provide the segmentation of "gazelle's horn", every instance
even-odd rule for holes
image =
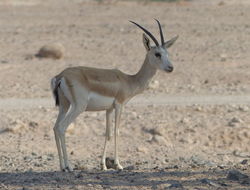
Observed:
[[[164,38],[161,25],[159,21],[156,19],[155,19],[157,22],[159,27],[161,40],[162,46],[164,45]]]
[[[143,27],[136,23],[132,21],[129,21],[134,24],[140,28],[153,40],[157,47],[158,45],[159,47],[159,44],[155,37],[147,30]]]

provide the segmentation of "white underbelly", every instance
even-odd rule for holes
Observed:
[[[113,107],[114,101],[115,100],[114,97],[110,97],[101,95],[93,92],[92,91],[89,95],[88,99],[88,103],[87,106],[86,111],[95,111],[106,110],[112,107]]]

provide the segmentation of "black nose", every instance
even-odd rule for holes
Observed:
[[[168,66],[169,67],[165,70],[168,72],[172,72],[174,69],[172,65]]]

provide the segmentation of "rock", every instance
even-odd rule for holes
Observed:
[[[244,165],[248,164],[248,160],[247,159],[243,159],[245,160],[241,161],[241,164]]]
[[[157,142],[155,143],[163,145],[167,144],[167,143],[166,139],[162,136],[158,135],[154,135],[151,141],[153,142]]]
[[[67,134],[73,135],[75,131],[75,123],[74,122],[72,123],[68,126],[66,133],[67,131]]]
[[[29,54],[25,55],[25,58],[23,59],[27,60],[31,60],[35,58],[35,56],[31,54]]]
[[[26,126],[21,120],[19,120],[12,122],[10,125],[10,127],[8,127],[3,131],[7,132],[18,133],[25,129],[25,125]]]
[[[167,188],[171,188],[170,189],[172,188],[179,189],[184,189],[182,184],[178,183],[174,183],[172,184]]]
[[[22,190],[31,190],[29,188],[23,187]]]
[[[242,123],[242,120],[239,118],[233,117],[235,118],[232,118],[231,122],[238,123]]]
[[[33,121],[32,121],[30,122],[29,123],[29,127],[36,129],[34,128],[38,127],[38,123]]]
[[[204,84],[208,84],[209,82],[209,80],[207,78],[205,81],[204,79]]]
[[[202,107],[198,106],[195,108],[195,111],[202,111],[203,110]]]
[[[194,155],[194,156],[191,157],[191,160],[194,165],[193,164],[194,167],[199,166],[214,167],[216,166],[216,164],[208,160],[205,160],[199,157]]]
[[[227,176],[227,179],[230,180],[237,181],[249,179],[249,177],[247,175],[243,174],[240,172],[236,170],[230,170]]]
[[[160,85],[159,82],[160,81],[154,80],[150,82],[148,87],[150,88],[148,89],[158,89]]]
[[[189,118],[185,118],[187,117],[184,118],[179,121],[184,124],[188,124],[190,122]]]
[[[1,63],[4,64],[9,63],[7,60],[1,60]]]
[[[216,187],[220,186],[220,185],[214,182],[209,179],[204,178],[204,179],[201,180],[202,183],[210,185]]]
[[[143,146],[139,146],[139,148],[138,146],[136,150],[139,152],[145,153],[149,151],[148,150],[147,148]]]
[[[32,157],[28,156],[24,156],[23,159],[28,162],[32,161],[33,160]]]
[[[0,189],[6,190],[9,189],[4,183],[0,183]]]
[[[162,127],[156,127],[158,128],[153,128],[148,130],[149,133],[153,135],[157,135],[162,136],[164,135],[165,129]]]
[[[238,123],[242,123],[243,122],[240,118],[234,117],[228,122],[228,126],[233,127],[235,127]]]
[[[64,46],[60,43],[50,43],[52,44],[48,44],[42,47],[41,48],[39,51],[36,55],[36,57],[43,58],[45,58],[60,59],[64,56],[65,50]]]
[[[228,56],[225,54],[221,54],[220,57],[222,62],[225,62],[227,60]]]
[[[220,1],[218,4],[218,6],[222,6],[226,4],[225,3],[224,1]]]
[[[37,156],[37,153],[33,152],[30,154],[33,156]]]
[[[135,112],[131,112],[131,114],[133,118],[137,118],[137,113]]]
[[[128,166],[123,169],[125,170],[135,170],[135,166],[131,165],[132,166]]]
[[[238,109],[243,112],[245,112],[249,111],[249,108],[246,106],[239,106],[239,108]]]

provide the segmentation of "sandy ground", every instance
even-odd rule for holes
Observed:
[[[8,1],[0,0],[0,142],[0,189],[170,189],[250,189],[250,107],[249,103],[250,87],[249,83],[250,75],[250,23],[250,4],[248,0],[207,1],[203,0],[183,1],[176,3],[150,3],[146,1],[106,1],[74,0],[70,1],[62,0],[14,0]],[[70,160],[75,169],[72,173],[60,172],[56,147],[54,139],[53,127],[57,114],[57,109],[52,106],[53,102],[50,90],[50,79],[66,67],[79,65],[106,68],[118,68],[124,72],[134,74],[143,62],[145,51],[141,40],[142,32],[127,21],[134,20],[150,29],[154,34],[158,34],[158,28],[153,18],[157,18],[163,23],[165,38],[170,38],[178,33],[180,37],[169,52],[175,68],[173,73],[169,74],[158,72],[149,89],[126,107],[122,116],[119,151],[121,163],[125,170],[119,172],[111,169],[105,172],[100,171],[100,160],[104,142],[105,112],[87,112],[79,116],[74,125],[67,131],[67,144]],[[39,59],[34,56],[42,45],[59,41],[65,48],[65,55],[61,60]],[[113,159],[113,139],[109,145],[108,156]]]

